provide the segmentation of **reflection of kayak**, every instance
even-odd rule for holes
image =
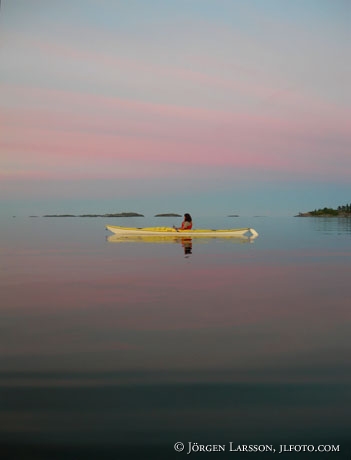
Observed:
[[[179,243],[184,244],[191,243],[193,239],[191,236],[184,236],[184,237],[172,234],[173,235],[140,235],[114,234],[107,237],[107,241],[111,243],[135,242],[154,243]],[[231,238],[231,241],[235,243],[249,243],[254,241],[255,237],[238,236]],[[203,236],[197,235],[200,236],[196,238],[197,241],[205,243],[206,241],[208,242],[211,238],[207,236]]]
[[[255,238],[259,235],[253,228],[245,228],[221,230],[203,229],[181,230],[177,230],[171,227],[148,227],[142,228],[126,227],[107,225],[106,228],[114,234],[126,237],[131,236],[150,236],[175,237],[203,237],[207,238],[211,237],[248,237]]]

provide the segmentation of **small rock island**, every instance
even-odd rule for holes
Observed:
[[[157,214],[153,217],[183,217],[179,214],[175,213],[163,213],[159,214]]]
[[[45,215],[42,217],[102,217],[106,218],[115,217],[144,217],[144,215],[142,214],[137,213],[133,212],[123,212],[121,213],[117,213],[97,214],[84,214],[80,215],[66,214],[59,214]]]

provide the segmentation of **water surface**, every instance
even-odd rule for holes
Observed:
[[[185,458],[186,452],[174,453],[174,442],[277,444],[317,443],[341,445],[341,458],[350,458],[350,437],[351,370],[350,365],[350,287],[351,219],[297,218],[197,218],[196,226],[213,228],[254,227],[260,236],[252,241],[237,239],[109,242],[105,224],[134,226],[153,225],[174,225],[173,219],[137,218],[39,218],[3,218],[0,245],[2,264],[1,287],[1,350],[0,363],[1,407],[1,440],[4,454],[17,458],[146,458]],[[315,454],[314,458],[336,458],[338,454],[329,455]],[[221,458],[235,454],[219,453]],[[267,458],[277,455],[255,454]]]

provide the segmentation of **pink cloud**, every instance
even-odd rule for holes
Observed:
[[[28,45],[49,56],[55,55],[59,58],[70,59],[74,62],[77,60],[88,63],[97,68],[102,68],[110,72],[122,68],[126,75],[140,74],[147,75],[152,75],[153,80],[181,81],[192,84],[195,86],[204,86],[213,90],[220,88],[225,90],[236,91],[251,97],[255,97],[265,100],[275,93],[274,88],[266,85],[255,82],[249,82],[244,78],[240,79],[226,78],[214,73],[209,74],[204,71],[200,71],[170,65],[166,66],[140,58],[135,59],[118,56],[101,52],[97,53],[89,49],[69,46],[62,43],[53,42],[30,39],[27,36],[23,39],[28,47]],[[218,63],[215,59],[209,60],[207,57],[206,66],[215,70]]]
[[[22,39],[33,48],[37,49],[49,55],[65,58],[71,58],[73,63],[77,60],[88,63],[96,68],[104,69],[108,72],[112,72],[117,69],[122,69],[125,76],[137,74],[150,75],[154,81],[169,81],[176,85],[180,81],[193,84],[195,88],[202,87],[212,91],[234,92],[251,100],[255,99],[258,105],[270,106],[277,104],[281,107],[285,106],[290,108],[303,107],[318,112],[330,112],[331,106],[324,100],[312,95],[296,85],[276,82],[276,76],[268,72],[267,74],[255,67],[246,68],[240,67],[237,74],[227,77],[215,69],[223,67],[223,60],[206,55],[206,59],[200,56],[195,57],[196,61],[201,62],[203,67],[210,70],[196,70],[196,65],[192,69],[170,65],[165,66],[140,57],[136,59],[118,56],[104,52],[96,52],[90,49],[53,42],[31,39],[26,36]],[[208,24],[202,23],[206,28],[208,33],[223,33],[220,29],[213,30],[213,25],[208,29]],[[344,111],[340,118],[346,119],[347,111],[339,107],[336,112]],[[90,35],[92,31],[83,29],[81,33]],[[235,39],[239,40],[243,38],[238,35]]]
[[[346,167],[351,166],[351,158],[345,154],[345,148],[350,138],[346,119],[329,117],[292,119],[187,107],[156,104],[61,91],[7,87],[16,99],[20,98],[26,108],[3,109],[1,122],[6,129],[1,140],[1,146],[6,158],[5,169],[15,172],[14,162],[23,163],[25,169],[52,168],[69,172],[74,167],[82,166],[81,161],[100,172],[102,158],[107,167],[119,161],[147,161],[162,164],[232,166],[246,168],[265,168],[274,171],[314,172],[323,171],[328,167],[330,173],[344,175]],[[330,161],[332,147],[333,157],[340,156],[341,162]],[[338,139],[341,147],[331,141]]]

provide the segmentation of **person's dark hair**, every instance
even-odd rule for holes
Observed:
[[[184,216],[184,220],[188,222],[192,222],[192,219],[190,214],[189,213],[185,213]]]

